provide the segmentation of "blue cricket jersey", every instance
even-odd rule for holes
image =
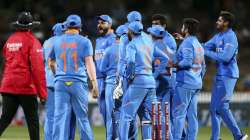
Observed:
[[[196,37],[194,36],[187,36],[180,45],[179,50],[178,48],[176,56],[178,68],[177,73],[176,79],[177,83],[177,86],[179,86],[190,89],[201,89],[202,87],[202,78],[204,74],[205,61],[204,60],[204,50],[203,48]]]
[[[166,61],[167,63],[168,59],[167,58],[155,57],[154,58],[154,76],[156,79],[159,75],[161,78],[157,78],[161,80],[159,81],[165,83],[165,86],[168,88],[173,87],[173,84],[171,76],[171,71],[166,70],[166,65],[168,64],[162,65],[163,61]],[[170,48],[163,40],[159,39],[152,42],[154,43],[154,47],[158,48],[160,50],[167,55],[169,59],[171,59],[173,58],[175,54],[174,54],[175,52],[170,49]]]
[[[222,32],[218,33],[211,39],[207,42],[204,45],[205,51],[205,55],[216,61],[216,63],[217,71],[216,76],[225,76],[233,78],[239,78],[239,71],[237,63],[237,59],[236,59],[238,51],[238,43],[236,35],[232,29],[228,29],[226,32]]]
[[[104,76],[101,72],[101,70],[100,65],[103,58],[104,53],[105,49],[111,46],[115,41],[116,37],[114,33],[110,33],[103,36],[99,37],[96,39],[95,56],[96,71],[97,79],[102,78],[104,78]]]
[[[56,70],[55,81],[58,80],[64,80],[62,81],[73,80],[87,82],[87,76],[85,64],[85,57],[94,55],[93,54],[93,50],[92,45],[89,39],[78,34],[75,34],[68,33],[64,34],[58,39],[55,42],[50,55],[50,58],[56,60],[56,65],[57,63]]]
[[[48,59],[52,49],[54,41],[55,43],[56,41],[60,36],[54,36],[50,38],[44,42],[43,47],[44,58],[45,64],[46,80],[47,87],[54,87],[54,75],[50,68],[49,69],[48,63]]]
[[[154,46],[152,40],[144,33],[142,33],[142,35],[137,36],[130,41],[126,48],[126,54],[127,64],[129,64],[133,63],[135,66],[133,72],[134,70],[135,77],[131,86],[135,87],[148,88],[155,88],[155,80],[152,71],[152,64],[155,56],[156,57],[163,57],[168,58],[164,53]],[[165,64],[165,66],[167,62],[166,60]],[[127,69],[126,71],[131,71]]]
[[[111,46],[106,49],[104,53],[104,54],[100,67],[101,72],[106,76],[105,81],[107,83],[109,83],[114,84],[116,79],[117,67],[119,59],[119,43],[115,42],[117,43],[115,43]]]
[[[163,39],[163,42],[172,50],[175,55],[177,48],[176,42],[174,38],[171,34],[166,31],[165,30],[165,35]]]
[[[175,56],[177,50],[177,46],[176,42],[174,38],[169,32],[165,31],[165,35],[163,39],[163,41],[172,51]],[[173,87],[174,89],[176,82],[176,70],[175,68],[171,68],[170,71],[172,73],[171,78],[171,82],[170,87]]]
[[[119,55],[118,70],[118,75],[122,77],[126,76],[125,72],[127,63],[126,56],[126,46],[128,45],[129,41],[127,34],[124,35],[123,34],[120,38],[119,49]],[[149,35],[148,35],[144,32],[142,32],[142,36],[145,36],[146,38],[150,38]]]
[[[119,56],[118,69],[117,67],[118,74],[120,77],[124,77],[125,76],[126,62],[126,46],[129,42],[129,40],[127,34],[125,34],[120,37],[119,50]]]

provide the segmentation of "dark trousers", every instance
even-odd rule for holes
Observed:
[[[38,108],[38,104],[37,97],[32,95],[20,95],[6,94],[2,94],[2,114],[0,120],[0,137],[4,131],[8,126],[11,122],[16,113],[17,110],[19,105],[22,107],[25,115],[26,122],[27,122],[30,139],[31,140],[39,140],[39,125]]]

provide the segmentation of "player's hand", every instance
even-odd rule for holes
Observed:
[[[168,69],[172,67],[173,67],[174,64],[173,61],[168,61],[168,63],[166,67],[166,69]]]
[[[113,99],[118,99],[123,95],[122,84],[122,80],[119,80],[118,84],[117,85],[114,90],[113,95]]]
[[[46,103],[46,99],[44,99],[40,98],[40,103],[44,106]]]
[[[95,100],[97,98],[99,94],[98,89],[99,88],[93,88],[92,92],[92,96]]]
[[[179,41],[184,40],[184,37],[179,33],[173,33],[173,35],[176,40],[181,40]]]
[[[98,88],[97,81],[95,80],[91,80],[92,89],[91,90],[92,96],[95,100],[97,98],[99,93]]]

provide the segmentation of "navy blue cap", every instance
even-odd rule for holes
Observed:
[[[67,27],[72,27],[81,28],[82,24],[81,25],[81,20],[80,16],[76,15],[69,15],[66,20],[66,27],[69,28]]]
[[[116,32],[117,36],[122,36],[122,35],[127,33],[128,31],[128,27],[125,25],[121,25],[119,26],[118,26],[115,32]]]
[[[127,15],[127,19],[129,23],[135,21],[141,21],[142,19],[142,18],[141,14],[137,11],[132,11]]]
[[[165,31],[163,27],[159,25],[155,25],[153,26],[148,28],[147,31],[151,34],[157,37],[163,37],[165,35]]]
[[[143,26],[141,22],[137,21],[132,21],[134,22],[129,23],[128,28],[130,30],[134,33],[138,34],[142,32],[143,28]]]
[[[109,23],[110,24],[112,24],[112,18],[108,15],[101,15],[97,17],[99,18],[98,19],[102,20]]]

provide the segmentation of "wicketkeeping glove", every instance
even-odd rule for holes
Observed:
[[[113,92],[113,99],[119,99],[123,94],[122,85],[122,81],[120,78],[119,81]]]

